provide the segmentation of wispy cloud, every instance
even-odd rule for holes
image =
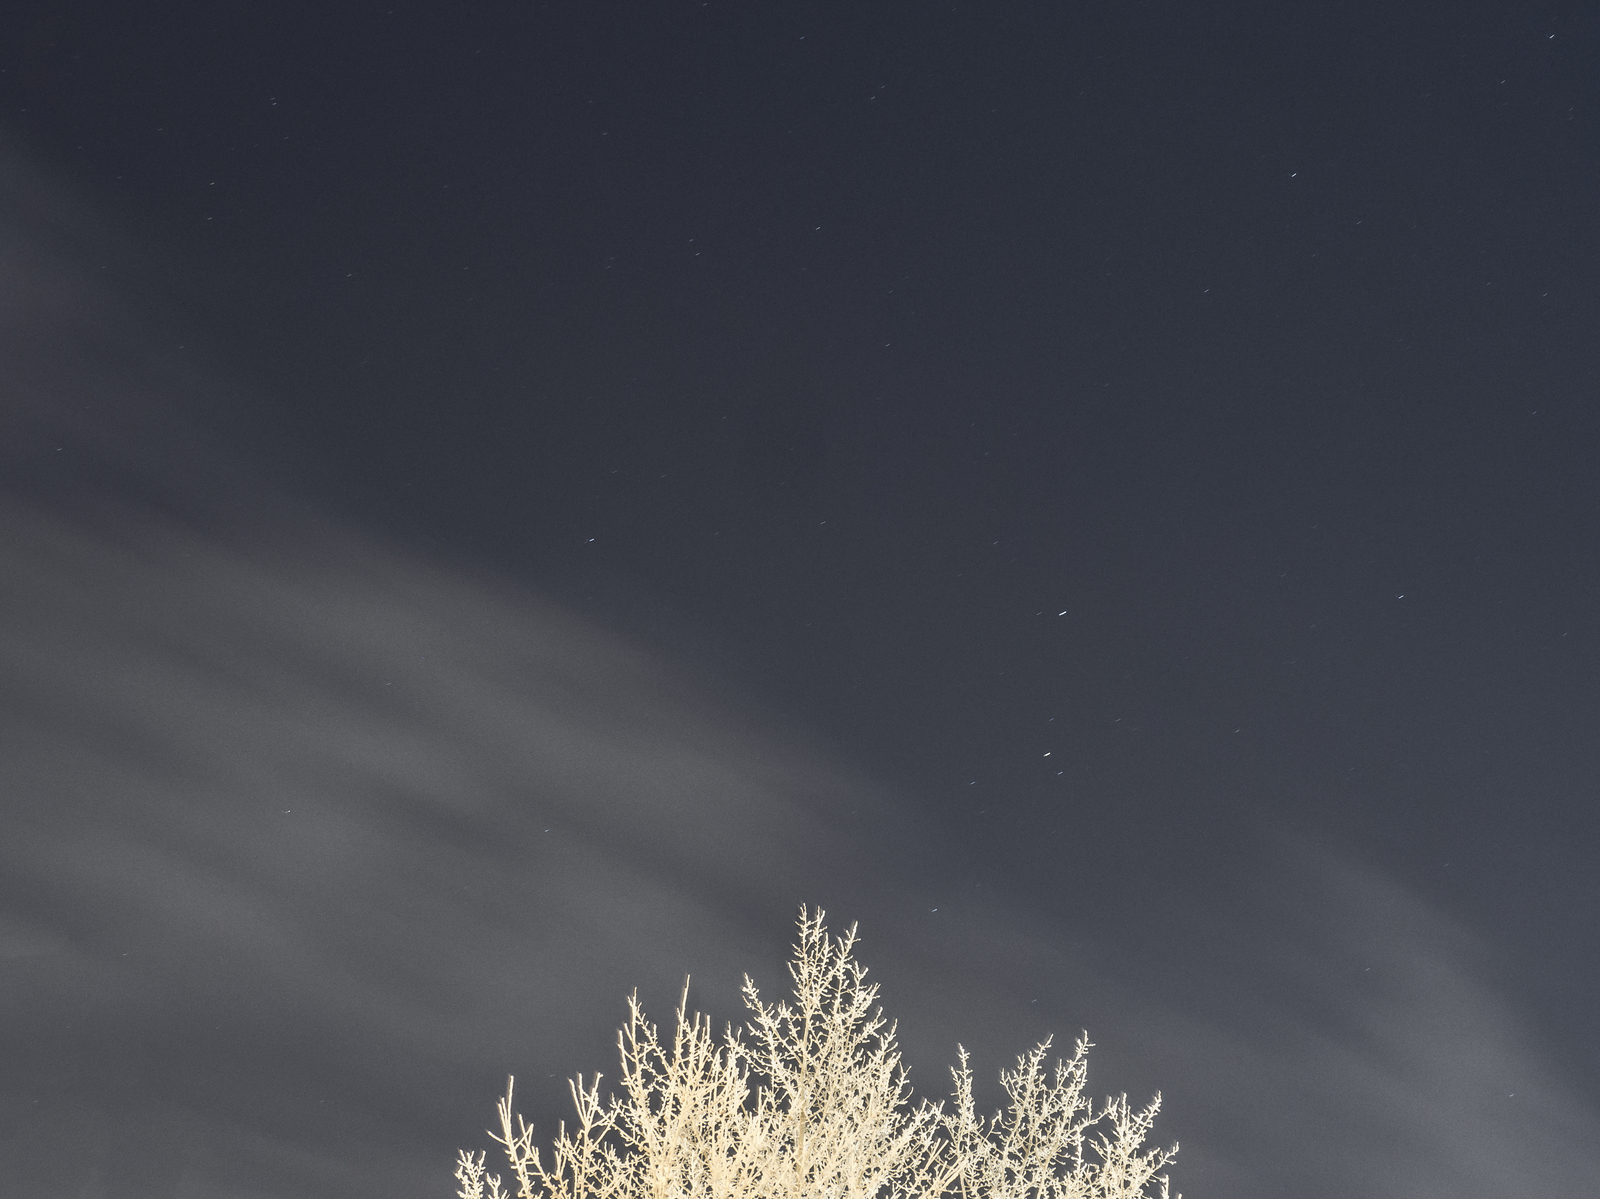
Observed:
[[[14,1016],[61,1039],[100,1039],[130,1019],[154,1060],[137,1055],[121,1084],[151,1083],[172,1102],[232,1103],[221,1085],[252,1077],[268,1088],[252,1102],[296,1123],[294,1078],[353,1101],[429,1094],[431,1073],[479,1062],[479,1079],[504,1071],[524,1034],[548,1049],[594,1021],[589,996],[604,996],[606,1024],[631,983],[679,974],[689,957],[747,947],[751,913],[787,914],[791,897],[837,889],[841,875],[871,876],[862,848],[821,814],[821,794],[852,784],[725,732],[647,656],[529,596],[454,578],[356,541],[332,539],[296,560],[260,557],[135,519],[89,531],[14,505],[6,510],[4,629],[7,831],[0,853],[8,892],[7,952],[33,1002]],[[77,1085],[115,1086],[116,1056],[83,1064]],[[334,1059],[348,1076],[323,1076]]]
[[[1260,907],[1230,933],[1244,948],[1220,955],[1213,969],[1175,981],[1173,992],[1189,1001],[1164,1013],[1144,1006],[1138,1018],[1175,1084],[1169,1087],[1175,1125],[1193,1125],[1185,1155],[1196,1184],[1191,1193],[1407,1196],[1484,1196],[1576,1192],[1600,1169],[1600,1116],[1494,982],[1498,958],[1470,932],[1396,884],[1325,848],[1290,840],[1249,891]]]

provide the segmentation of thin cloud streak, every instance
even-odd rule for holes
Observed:
[[[358,1072],[399,1092],[429,1093],[413,1070],[476,1058],[505,1070],[506,1043],[535,1011],[587,1012],[571,1001],[607,977],[608,1008],[633,978],[678,974],[687,932],[723,946],[751,907],[828,889],[836,872],[871,875],[858,847],[806,807],[807,796],[845,781],[745,745],[720,730],[644,656],[527,596],[500,596],[350,543],[335,569],[254,560],[176,533],[126,526],[115,542],[12,506],[5,562],[6,791],[13,799],[1,858],[13,913],[7,956],[31,970],[41,1018],[87,982],[104,993],[90,1020],[116,1021],[148,991],[159,1006],[161,1068],[206,1091],[208,1069],[252,1073],[260,1067],[222,1043],[196,1053],[166,1039],[218,1012],[222,1030],[295,1021],[301,1032],[268,1054],[277,1071],[311,1073],[335,1044],[364,1061]],[[542,1044],[568,1035],[558,1020],[537,1033]]]
[[[1184,1149],[1191,1193],[1483,1197],[1520,1193],[1572,1193],[1600,1170],[1600,1115],[1493,984],[1496,956],[1477,937],[1400,886],[1323,847],[1284,837],[1280,858],[1266,869],[1256,916],[1233,932],[1251,948],[1173,987],[1189,999],[1180,1009],[1147,1004],[1137,1017],[1142,1049],[1163,1064],[1173,1125],[1194,1125]]]

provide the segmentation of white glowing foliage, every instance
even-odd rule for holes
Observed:
[[[810,918],[802,907],[793,962],[794,1004],[764,1005],[747,975],[742,993],[753,1016],[745,1039],[730,1026],[720,1047],[713,1039],[707,1017],[687,1014],[687,982],[669,1050],[632,996],[619,1038],[622,1095],[599,1099],[599,1074],[587,1086],[580,1074],[569,1085],[578,1116],[575,1133],[560,1125],[548,1167],[532,1142],[532,1128],[512,1112],[513,1079],[498,1106],[500,1134],[490,1133],[505,1151],[521,1199],[1148,1199],[1148,1186],[1167,1199],[1168,1179],[1160,1173],[1178,1151],[1143,1148],[1161,1101],[1135,1111],[1122,1096],[1097,1109],[1084,1095],[1089,1041],[1080,1037],[1071,1061],[1057,1062],[1052,1079],[1044,1070],[1048,1039],[999,1076],[1011,1106],[987,1120],[974,1114],[967,1054],[960,1046],[952,1112],[924,1100],[913,1108],[891,1025],[874,1006],[878,988],[862,984],[866,970],[851,959],[856,929],[830,942],[819,910]],[[457,1199],[510,1199],[498,1175],[487,1174],[484,1154],[459,1153]]]

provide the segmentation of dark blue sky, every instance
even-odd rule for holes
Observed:
[[[1092,1027],[1112,1091],[1163,1088],[1186,1195],[1427,1194],[1465,1144],[1478,1154],[1450,1194],[1498,1196],[1526,1164],[1486,1129],[1540,1127],[1549,1182],[1590,1177],[1600,1051],[1592,1029],[1600,745],[1597,223],[1600,29],[1581,5],[905,3],[288,4],[27,3],[0,17],[6,220],[7,737],[15,811],[3,873],[15,1030],[45,1012],[81,1012],[35,1042],[85,1057],[74,1074],[40,1049],[0,1113],[0,1190],[44,1194],[22,1155],[56,1113],[95,1111],[109,1085],[149,1098],[150,1144],[236,1145],[239,1120],[190,1129],[228,1070],[257,1071],[278,1120],[256,1194],[362,1193],[352,1140],[444,1146],[439,1180],[394,1166],[387,1193],[446,1194],[449,1151],[489,1116],[499,1072],[553,1073],[548,1112],[567,1073],[608,1067],[622,994],[709,969],[708,1010],[733,1017],[738,972],[762,966],[771,993],[800,902],[858,921],[927,1089],[984,1021],[982,1077],[1044,1035]],[[486,953],[496,934],[583,977],[569,989],[497,957],[484,1006],[463,1015],[457,944]],[[205,1152],[164,1168],[153,1149],[122,1194],[222,1193]],[[1316,1102],[1412,1120],[1380,1157]],[[1509,1116],[1470,1060],[1522,1071],[1544,1106]],[[437,917],[418,943],[386,929],[394,889]],[[527,877],[551,824],[572,838],[552,886]],[[517,1043],[503,1025],[533,994],[553,1031]],[[414,1048],[379,1100],[347,1077]],[[1279,1133],[1317,1149],[1326,1192],[1299,1178]],[[359,1135],[308,1132],[310,1103],[335,1104]],[[323,1031],[331,1057],[286,1052],[297,1018]],[[259,849],[259,886],[223,902],[228,877]],[[97,973],[161,943],[137,984]],[[321,815],[305,833],[256,826],[265,813]],[[146,1049],[92,1065],[120,1027]],[[495,889],[528,898],[526,929],[498,911]],[[441,860],[486,880],[480,892],[434,877]],[[350,878],[327,845],[370,846]],[[279,988],[245,965],[270,942]],[[363,1004],[383,1008],[384,1033],[356,1032]],[[179,1047],[217,1014],[217,1043]]]

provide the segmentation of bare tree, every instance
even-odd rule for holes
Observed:
[[[975,1115],[967,1053],[958,1046],[953,1112],[924,1101],[913,1108],[892,1025],[875,1006],[877,987],[864,984],[865,969],[851,958],[856,928],[830,942],[820,909],[811,917],[802,907],[792,975],[795,1003],[766,1006],[747,975],[742,992],[753,1017],[745,1038],[730,1026],[720,1047],[714,1041],[707,1016],[687,1014],[687,980],[669,1050],[633,995],[619,1038],[622,1096],[599,1099],[600,1074],[587,1085],[580,1074],[569,1085],[578,1115],[575,1133],[560,1125],[548,1168],[532,1141],[533,1129],[512,1111],[513,1078],[498,1106],[500,1133],[489,1133],[505,1150],[521,1199],[1145,1199],[1151,1183],[1168,1199],[1168,1178],[1160,1173],[1178,1151],[1143,1148],[1161,1101],[1135,1111],[1123,1095],[1097,1108],[1085,1095],[1089,1041],[1080,1036],[1074,1056],[1045,1074],[1048,1039],[999,1076],[1011,1105],[988,1120]],[[458,1199],[511,1199],[499,1176],[487,1174],[484,1153],[459,1153]]]

